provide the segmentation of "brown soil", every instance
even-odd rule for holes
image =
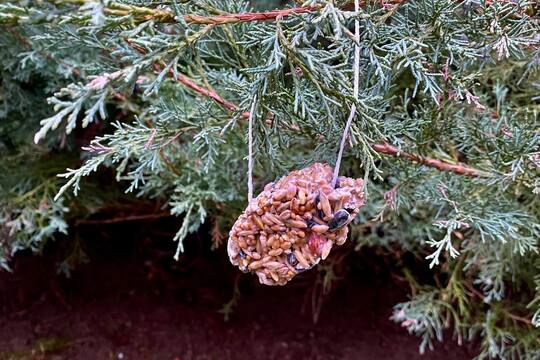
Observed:
[[[349,266],[346,278],[338,282],[325,301],[317,324],[313,324],[313,312],[311,307],[314,273],[303,275],[285,287],[266,287],[258,284],[252,275],[240,275],[228,262],[224,250],[208,251],[209,243],[203,238],[192,238],[186,253],[178,263],[171,260],[173,244],[167,239],[148,241],[136,226],[118,236],[85,230],[84,248],[92,261],[78,267],[69,279],[55,274],[62,245],[57,243],[42,256],[21,255],[14,259],[14,273],[0,273],[0,359],[323,359],[471,359],[474,352],[449,340],[423,356],[418,354],[419,340],[389,320],[393,305],[406,299],[406,293],[384,269],[384,263],[372,255],[347,254],[347,264],[369,263],[365,266]],[[235,282],[241,292],[228,322],[219,310],[231,299]]]

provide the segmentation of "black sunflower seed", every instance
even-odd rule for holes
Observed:
[[[289,253],[287,256],[287,259],[290,265],[294,267],[298,264],[298,261],[293,253]]]
[[[334,218],[328,223],[329,229],[329,230],[333,231],[341,228],[347,224],[349,220],[350,216],[349,212],[348,211],[344,209],[340,209],[334,214]]]

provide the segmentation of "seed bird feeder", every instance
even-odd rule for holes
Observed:
[[[293,172],[274,183],[267,184],[262,193],[252,200],[244,212],[237,220],[230,231],[227,250],[231,262],[243,271],[256,273],[261,283],[267,285],[284,285],[296,275],[313,267],[328,256],[333,245],[342,245],[347,239],[348,225],[358,214],[360,209],[364,204],[364,184],[362,179],[353,179],[345,177],[339,177],[335,187],[331,186],[333,175],[333,168],[326,164],[316,163],[309,167]]]

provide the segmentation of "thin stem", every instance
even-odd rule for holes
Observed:
[[[210,16],[193,14],[187,14],[183,16],[183,21],[188,24],[205,24],[218,25],[245,22],[275,20],[279,18],[284,18],[296,14],[310,13],[322,8],[322,4],[314,4],[307,6],[273,10],[262,12],[252,12],[227,14],[227,13]],[[164,9],[156,9],[118,3],[113,3],[104,8],[104,12],[109,15],[120,16],[134,15],[140,21],[146,21],[153,20],[165,23],[173,23],[177,22],[174,12]],[[382,0],[383,7],[387,7],[400,4],[408,0]],[[355,0],[354,8],[357,13],[361,6],[366,6],[366,1],[359,1],[357,5]],[[345,11],[352,10],[351,4],[346,4],[341,7]],[[514,5],[516,4],[510,0],[498,0],[499,2]],[[494,1],[488,0],[486,3],[490,7]],[[80,1],[73,1],[73,3],[84,3],[85,0]],[[456,0],[457,3],[462,2],[462,0]],[[16,18],[10,21],[17,22]]]
[[[148,214],[138,215],[132,215],[116,217],[107,219],[93,220],[80,220],[76,221],[76,225],[84,225],[107,224],[114,224],[118,223],[135,221],[148,220],[152,220],[172,216],[170,212],[163,212],[161,213]]]
[[[278,18],[284,18],[296,14],[310,13],[322,7],[318,4],[307,6],[273,10],[262,12],[253,12],[211,15],[213,16],[190,14],[183,15],[183,21],[188,24],[209,25],[219,25],[243,22],[276,20]],[[133,15],[137,21],[147,21],[152,20],[164,23],[176,23],[177,21],[175,14],[169,10],[149,8],[131,5],[113,3],[104,9],[105,14],[115,16],[124,16]]]
[[[212,99],[225,108],[231,111],[238,111],[238,106],[222,98],[215,90],[211,89],[207,89],[201,86],[181,73],[177,73],[176,80],[180,83],[193,90],[203,95]],[[174,78],[174,70],[171,68],[169,71],[169,75]],[[249,112],[244,116],[249,118]]]
[[[334,170],[332,182],[331,184],[333,188],[336,186],[339,174],[340,166],[346,142],[353,119],[356,113],[356,104],[352,104],[347,122],[342,136],[339,150]],[[356,102],[358,100],[359,92],[359,70],[360,66],[359,62],[360,56],[360,48],[359,44],[360,38],[359,36],[360,32],[360,28],[358,18],[355,21],[355,35],[354,39],[355,43],[355,47],[353,65],[354,78],[353,81],[353,96]],[[355,12],[360,11],[360,5],[359,0],[355,0]]]
[[[299,7],[287,9],[281,9],[264,12],[252,12],[211,16],[189,15],[184,15],[184,22],[191,24],[212,24],[217,25],[242,22],[275,20],[278,18],[283,18],[295,14],[299,14],[312,12],[320,7],[320,5],[312,5],[304,7]]]
[[[467,166],[462,164],[453,164],[427,157],[423,157],[417,154],[402,151],[394,146],[387,143],[381,144],[371,144],[371,146],[376,152],[406,159],[416,163],[435,168],[442,171],[452,172],[463,175],[474,177],[488,177],[492,175]]]
[[[501,308],[502,312],[509,317],[515,321],[518,321],[530,326],[532,323],[530,319],[511,313],[511,312],[504,308]],[[474,286],[466,282],[464,282],[465,287],[472,293],[478,297],[483,300],[485,299],[485,296],[480,292],[476,289],[475,290]]]
[[[248,120],[248,204],[250,204],[253,198],[253,117],[255,116],[255,112],[257,99],[257,95],[255,95],[252,104]]]

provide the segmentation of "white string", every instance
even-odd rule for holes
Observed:
[[[248,121],[248,203],[251,203],[253,196],[253,119],[256,106],[257,96],[255,95],[252,103]],[[339,150],[334,170],[332,182],[332,186],[335,187],[338,178],[341,161],[348,134],[354,117],[356,113],[356,104],[352,104],[347,122],[342,136]],[[353,82],[353,96],[355,100],[358,100],[359,90],[359,70],[360,52],[359,39],[360,27],[359,22],[356,18],[355,23],[355,47],[353,65],[353,71],[354,75]],[[358,13],[360,9],[360,4],[359,0],[355,0],[355,12]]]
[[[253,198],[253,119],[255,111],[256,106],[257,96],[255,95],[252,103],[248,121],[248,204],[250,204]]]
[[[332,187],[335,187],[338,179],[340,166],[346,141],[350,127],[351,127],[352,121],[356,113],[356,106],[354,103],[351,107],[349,116],[342,136],[339,150],[335,166],[334,171],[332,182]],[[360,26],[357,18],[355,21],[355,47],[353,65],[353,71],[354,75],[353,84],[353,96],[355,100],[358,100],[359,90],[359,71],[360,51],[359,40]],[[360,9],[359,0],[355,0],[355,12],[358,13]]]

